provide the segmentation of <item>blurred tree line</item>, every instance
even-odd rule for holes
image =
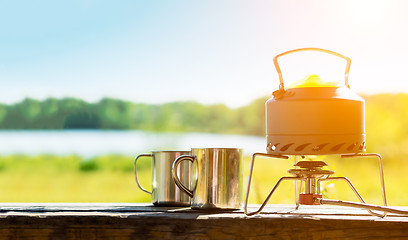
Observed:
[[[159,105],[135,103],[114,99],[106,98],[96,103],[90,103],[74,98],[55,99],[51,98],[41,101],[27,98],[21,102],[11,105],[0,104],[0,129],[133,129],[153,131],[194,132],[229,133],[256,135],[264,135],[265,131],[264,117],[264,103],[267,98],[259,99],[244,107],[231,109],[222,104],[214,105],[204,105],[194,102],[176,102]]]
[[[69,98],[60,99],[50,98],[43,101],[34,100],[28,98],[19,103],[11,105],[0,104],[0,129],[133,129],[155,131],[192,132],[231,133],[263,136],[265,132],[265,114],[264,103],[270,97],[263,97],[256,100],[246,106],[234,109],[229,108],[222,104],[214,105],[204,105],[194,102],[176,102],[159,105],[135,103],[114,99],[106,98],[96,103],[88,103],[79,99]],[[398,155],[408,155],[408,94],[377,94],[364,97],[366,101],[366,127],[368,151],[383,152]]]

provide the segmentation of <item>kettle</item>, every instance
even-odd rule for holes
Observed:
[[[366,145],[365,128],[365,102],[361,97],[351,90],[348,81],[348,76],[351,63],[351,59],[335,52],[318,48],[301,48],[282,53],[274,57],[274,64],[279,76],[280,85],[278,90],[274,92],[272,97],[266,101],[266,123],[267,145],[266,149],[269,154],[282,155],[321,155],[358,153],[365,152]],[[317,51],[327,53],[345,59],[347,63],[345,74],[345,84],[343,85],[331,82],[323,82],[318,75],[310,75],[299,82],[285,89],[281,70],[277,60],[281,56],[291,53],[300,51]]]

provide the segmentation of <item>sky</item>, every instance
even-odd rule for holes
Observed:
[[[270,95],[279,86],[278,77],[273,64],[273,57],[288,50],[306,47],[317,47],[331,50],[352,58],[349,80],[351,89],[362,94],[373,94],[383,92],[408,92],[407,68],[408,64],[408,1],[400,0],[268,0],[248,0],[166,1],[162,0],[150,1],[123,0],[119,1],[87,0],[57,1],[0,0],[0,102],[8,104],[18,102],[27,97],[42,100],[47,98],[77,97],[93,103],[106,96],[129,101],[157,104],[176,101],[195,101],[205,104],[223,103],[231,107],[243,106],[258,98]],[[310,74],[320,74],[324,81],[344,81],[345,60],[331,55],[317,52],[298,52],[279,58],[286,85],[291,84]]]

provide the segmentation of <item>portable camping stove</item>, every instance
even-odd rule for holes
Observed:
[[[388,212],[399,214],[407,214],[407,213],[399,210],[366,204],[364,200],[352,183],[347,177],[339,176],[332,177],[335,171],[321,169],[328,164],[322,161],[314,161],[303,160],[294,164],[296,168],[287,170],[293,176],[284,176],[279,179],[265,200],[257,211],[249,213],[247,208],[252,177],[255,159],[259,156],[277,158],[288,159],[290,156],[282,155],[276,155],[264,153],[255,153],[252,158],[250,169],[248,184],[245,202],[244,209],[246,215],[252,215],[260,213],[283,180],[301,181],[300,190],[296,187],[296,209],[298,209],[300,205],[323,205],[321,204],[335,205],[365,208],[372,215],[380,217],[385,217]],[[346,182],[358,198],[361,203],[348,202],[344,201],[324,199],[320,191],[321,182],[326,181],[332,181],[334,180],[341,180]],[[354,154],[352,155],[341,155],[342,158],[375,157],[379,159],[381,187],[384,206],[387,206],[387,204],[381,157],[379,154]],[[383,214],[379,214],[372,211],[373,210],[383,211]]]
[[[363,99],[352,91],[348,83],[348,75],[351,63],[350,58],[328,50],[316,48],[301,48],[282,53],[273,58],[280,82],[279,89],[273,93],[273,97],[266,102],[267,153],[255,153],[252,157],[244,209],[245,215],[252,215],[260,213],[282,181],[289,180],[297,182],[301,180],[300,189],[295,186],[296,196],[296,209],[301,205],[316,205],[327,204],[362,208],[367,209],[369,213],[375,216],[384,217],[388,213],[407,214],[407,212],[388,208],[386,198],[382,159],[379,154],[371,153],[364,153],[366,149],[365,140],[365,104]],[[338,154],[343,158],[377,158],[378,160],[383,202],[384,206],[378,206],[366,204],[362,197],[347,177],[331,177],[334,171],[322,169],[328,165],[322,161],[315,161],[303,160],[295,163],[295,168],[287,171],[293,176],[287,176],[280,178],[258,210],[249,214],[247,207],[255,159],[259,156],[275,158],[288,159],[290,155],[295,156],[324,155]],[[301,81],[290,88],[285,89],[281,71],[276,58],[290,53],[309,50],[328,53],[346,60],[345,82],[344,86],[331,82],[323,83],[317,75],[311,75]],[[321,181],[339,180],[345,181],[353,191],[360,201],[360,203],[342,201],[338,200],[323,199],[320,189]],[[376,213],[371,210],[376,210],[384,213]],[[298,124],[300,118],[303,124]]]

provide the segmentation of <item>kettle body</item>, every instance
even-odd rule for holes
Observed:
[[[279,97],[274,96],[266,102],[266,116],[267,152],[275,154],[302,155],[319,155],[351,153],[365,152],[365,103],[363,99],[348,88],[344,86],[341,87],[324,87],[294,88],[288,89]]]

